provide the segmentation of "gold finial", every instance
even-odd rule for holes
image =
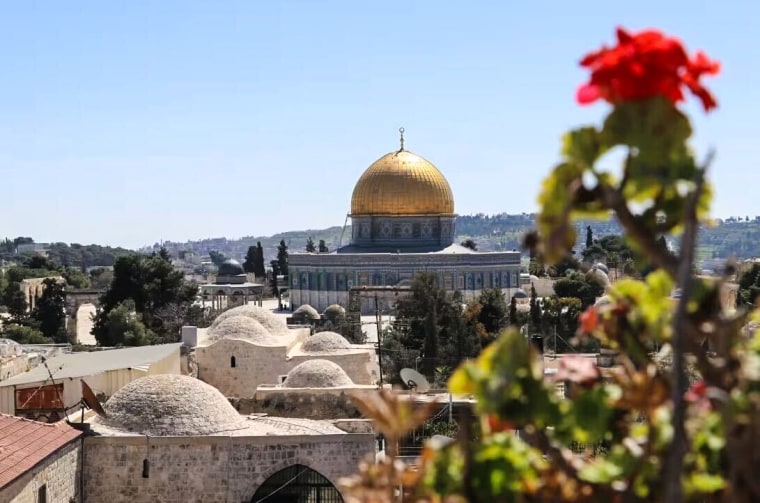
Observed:
[[[404,135],[405,129],[402,127],[399,128],[400,138],[400,147],[399,151],[403,151],[404,149]]]

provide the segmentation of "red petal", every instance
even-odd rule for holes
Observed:
[[[633,38],[633,36],[623,28],[619,26],[616,30],[616,34],[619,42],[621,43],[625,43],[630,42]]]
[[[601,97],[600,91],[599,87],[593,84],[587,83],[579,87],[576,94],[576,99],[580,105],[584,105],[593,103]]]

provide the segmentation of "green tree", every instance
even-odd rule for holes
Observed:
[[[316,252],[316,247],[311,237],[308,237],[305,249],[305,251],[309,253],[313,253]]]
[[[594,244],[593,237],[593,231],[590,225],[588,225],[586,229],[586,239],[585,246],[586,248],[590,248]]]
[[[277,253],[278,269],[280,274],[286,276],[289,274],[288,267],[288,247],[283,239],[281,240],[277,248]]]
[[[486,331],[491,337],[495,337],[504,328],[509,324],[509,315],[508,308],[505,297],[501,289],[495,288],[482,290],[477,299],[481,307],[477,319],[483,326]]]
[[[211,262],[217,267],[221,266],[228,258],[223,253],[214,250],[210,250],[209,255]]]
[[[263,248],[260,241],[257,241],[256,252],[254,258],[254,270],[253,270],[255,277],[259,278],[263,278],[266,276],[266,272],[264,256]]]
[[[572,298],[580,299],[583,308],[593,305],[597,297],[601,296],[604,292],[605,286],[594,277],[584,275],[580,273],[574,272],[567,277],[559,279],[554,283],[554,290],[557,297]]]
[[[256,267],[256,256],[257,250],[256,246],[251,245],[248,249],[246,254],[245,259],[242,265],[245,272],[248,273],[255,273]]]
[[[754,306],[757,302],[758,298],[760,295],[760,263],[755,263],[739,277],[739,287],[736,298],[736,307],[745,306]]]
[[[63,343],[68,342],[68,336],[65,329],[65,296],[64,285],[60,282],[52,278],[46,278],[43,282],[43,289],[41,295],[36,301],[34,310],[31,315],[39,324],[40,330],[44,337],[48,337],[58,343]]]
[[[90,280],[87,275],[82,272],[81,270],[69,267],[67,267],[62,270],[62,275],[65,280],[67,285],[73,288],[78,289],[84,289],[89,288],[91,284]]]
[[[509,324],[514,326],[518,325],[517,299],[513,296],[510,301],[509,312]]]
[[[161,341],[175,341],[179,339],[176,316],[177,313],[189,313],[198,291],[197,284],[185,281],[183,272],[174,268],[172,264],[159,254],[146,257],[135,255],[119,257],[114,265],[114,277],[108,289],[101,297],[100,306],[95,318],[93,333],[100,344],[105,345],[101,340],[106,341],[106,325],[109,312],[125,301],[131,301],[134,305],[134,309],[147,329]]]
[[[531,324],[535,331],[541,324],[541,315],[542,313],[541,306],[538,300],[537,293],[535,286],[531,283],[530,306],[530,318]]]
[[[473,239],[469,238],[461,242],[461,245],[466,248],[470,249],[474,251],[477,251],[477,244]]]
[[[269,280],[269,284],[271,295],[277,299],[278,303],[278,309],[282,310],[282,305],[280,292],[278,284],[278,277],[281,273],[278,259],[270,261],[271,271],[271,275]]]
[[[44,336],[41,331],[33,327],[29,326],[12,323],[3,327],[0,332],[0,336],[13,340],[21,344],[51,344],[56,342],[52,339]]]
[[[319,253],[328,253],[329,251],[324,239],[320,239],[319,241],[318,248]]]
[[[119,303],[105,315],[98,342],[100,345],[109,347],[118,346],[140,346],[150,344],[154,337],[149,332],[141,321],[139,316],[135,311],[135,306],[131,298]]]
[[[14,282],[9,282],[5,289],[3,297],[3,303],[7,308],[12,320],[19,322],[27,317],[27,311],[28,307],[25,295],[20,289],[18,283]]]

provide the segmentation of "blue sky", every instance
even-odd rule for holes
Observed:
[[[576,62],[588,51],[613,40],[615,26],[657,27],[681,37],[691,51],[701,48],[724,64],[721,75],[706,82],[719,98],[719,109],[707,117],[692,101],[687,107],[698,131],[693,144],[700,153],[713,146],[719,151],[711,176],[717,190],[715,216],[758,215],[757,190],[760,184],[760,72],[759,3],[755,0],[707,1],[568,2],[340,1],[220,1],[42,2],[28,1],[0,3],[0,172],[2,191],[0,237],[32,236],[38,241],[97,243],[136,247],[158,241],[254,235],[343,224],[355,182],[369,163],[398,146],[398,126],[406,127],[407,148],[433,161],[451,182],[458,214],[535,211],[539,182],[558,158],[559,138],[570,127],[600,120],[607,108],[603,105],[581,108],[574,103],[574,90],[587,77]]]

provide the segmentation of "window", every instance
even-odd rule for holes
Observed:
[[[47,503],[47,497],[46,484],[42,484],[38,489],[37,502],[40,503]]]
[[[230,367],[232,368],[236,368],[236,360],[235,356],[231,356],[230,361]]]

